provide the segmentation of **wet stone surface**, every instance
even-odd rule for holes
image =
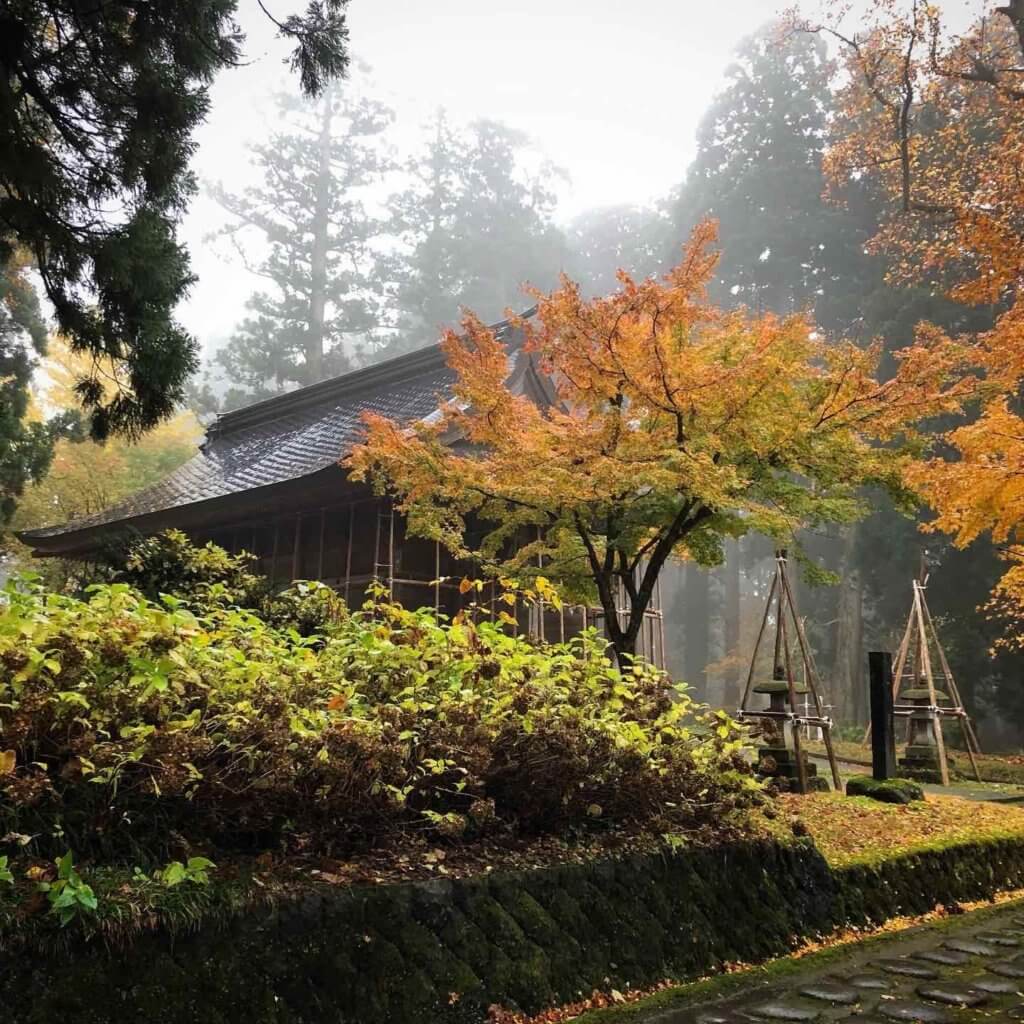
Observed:
[[[893,1001],[882,1004],[878,1009],[882,1016],[890,1020],[918,1022],[922,1024],[952,1024],[953,1019],[947,1011],[916,1001]]]
[[[946,966],[958,966],[967,963],[970,959],[970,954],[949,949],[938,949],[936,950],[925,950],[915,954],[915,959],[921,960]]]
[[[855,988],[867,990],[879,990],[884,991],[890,989],[894,984],[891,979],[878,974],[854,974],[845,979],[849,984]]]
[[[810,999],[842,1005],[852,1005],[860,1001],[861,996],[857,989],[847,984],[827,980],[808,985],[800,990],[800,995]]]
[[[758,1019],[767,1020],[797,1022],[804,1022],[816,1020],[819,1014],[818,1010],[808,1006],[777,1002],[770,1002],[751,1008],[749,1012]]]
[[[920,979],[936,979],[940,976],[934,967],[920,961],[897,959],[874,960],[873,965],[890,974],[898,975]]]
[[[1013,995],[1018,994],[1022,987],[1020,983],[1012,979],[997,977],[982,977],[972,980],[972,987],[983,992],[995,995]]]
[[[990,995],[974,988],[966,988],[958,986],[931,985],[931,986],[918,986],[917,994],[926,1000],[952,1006],[974,1007],[985,1003],[989,1000]]]
[[[917,929],[886,942],[854,945],[819,968],[793,971],[787,980],[752,982],[749,991],[681,1008],[651,1019],[659,1024],[768,1024],[772,1022],[817,1022],[821,1024],[892,1024],[901,1020],[918,1024],[988,1024],[1003,1021],[1024,1021],[1024,947],[1024,918],[1019,901],[1000,910],[965,914],[937,928]]]
[[[998,955],[998,951],[991,945],[977,940],[965,939],[953,939],[946,941],[943,945],[947,948],[956,951],[963,952],[973,956],[994,957]]]
[[[1014,979],[1024,979],[1024,964],[1011,961],[998,961],[988,963],[988,970],[992,973],[1002,977]]]
[[[1010,934],[1002,935],[997,933],[985,932],[979,932],[976,937],[979,941],[999,947],[1016,947],[1020,945],[1019,939],[1015,936]]]

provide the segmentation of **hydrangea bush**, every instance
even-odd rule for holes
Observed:
[[[450,622],[428,610],[408,611],[378,595],[353,614],[343,614],[311,583],[278,597],[284,605],[329,602],[329,624],[309,636],[218,600],[203,603],[165,595],[154,601],[126,583],[96,585],[82,598],[48,593],[28,578],[9,583],[0,599],[0,833],[31,836],[36,854],[57,855],[64,849],[109,860],[161,862],[189,847],[247,852],[296,849],[339,855],[420,833],[462,842],[493,832],[526,836],[599,829],[688,831],[728,820],[758,799],[758,790],[741,756],[738,728],[726,715],[701,708],[661,673],[640,662],[626,674],[613,667],[603,641],[591,631],[567,643],[542,645],[508,634],[502,624],[466,616]]]

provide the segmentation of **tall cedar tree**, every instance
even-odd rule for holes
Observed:
[[[872,245],[892,259],[891,277],[943,287],[954,300],[995,311],[993,328],[969,337],[991,388],[976,419],[947,433],[952,458],[939,456],[913,470],[910,478],[938,513],[932,527],[949,532],[964,547],[988,531],[1011,564],[995,594],[996,609],[1024,621],[1024,422],[1018,402],[1024,379],[1024,200],[1020,179],[1021,154],[1024,150],[1024,0],[1015,0],[991,11],[962,35],[948,33],[936,5],[874,0],[855,27],[845,25],[846,5],[833,3],[824,25],[797,21],[797,27],[829,33],[839,44],[847,75],[828,166],[839,185],[853,177],[873,175],[889,198],[889,207]],[[1024,628],[1009,630],[1007,642],[1024,645]]]
[[[78,396],[90,413],[92,434],[99,439],[116,430],[134,436],[171,414],[196,363],[195,343],[173,319],[173,309],[192,281],[187,253],[175,238],[176,222],[195,188],[187,163],[194,149],[193,133],[208,112],[208,88],[216,72],[239,61],[243,37],[235,20],[237,0],[113,0],[88,6],[73,0],[9,0],[0,7],[0,266],[8,263],[18,245],[31,255],[59,324],[76,350],[92,356],[91,368],[78,384]],[[276,22],[279,34],[295,42],[291,63],[308,95],[318,95],[326,80],[343,73],[347,62],[346,0],[309,0],[305,14]]]
[[[619,270],[624,270],[632,276],[642,278],[658,271],[666,257],[666,237],[671,229],[671,221],[660,211],[652,208],[621,204],[589,210],[575,218],[569,226],[567,234],[570,249],[569,272],[581,283],[587,295],[603,295],[615,289]],[[671,254],[672,261],[676,256],[675,249]]]
[[[450,331],[442,343],[457,377],[454,400],[430,421],[404,426],[377,416],[367,416],[367,437],[346,462],[356,476],[393,489],[413,531],[442,540],[461,556],[480,557],[493,572],[522,575],[536,572],[537,563],[570,594],[601,602],[611,643],[620,661],[630,658],[659,573],[672,553],[687,554],[706,564],[720,559],[723,539],[755,530],[785,542],[798,527],[853,519],[862,512],[856,489],[869,482],[896,489],[908,457],[905,441],[921,418],[955,407],[974,387],[960,372],[961,351],[953,345],[933,346],[926,331],[905,353],[896,376],[882,384],[874,376],[880,348],[826,342],[804,317],[724,313],[707,301],[706,292],[717,265],[712,224],[697,227],[680,264],[664,278],[636,283],[624,276],[620,290],[607,298],[587,301],[568,279],[550,296],[537,295],[538,317],[522,322],[528,357],[535,360],[555,391],[545,408],[508,390],[509,356],[503,344],[476,317],[466,317],[463,337]],[[465,551],[467,515],[491,527],[477,550]],[[540,538],[509,553],[509,542],[523,534]],[[619,587],[626,596],[624,614],[617,610]]]
[[[453,126],[442,110],[429,127],[425,148],[406,168],[411,180],[407,188],[391,197],[392,228],[404,246],[394,265],[396,329],[385,356],[435,342],[444,328],[459,322],[461,308],[472,308],[490,322],[502,318],[506,309],[522,307],[524,282],[547,288],[554,284],[567,256],[563,238],[550,221],[555,199],[552,189],[558,173],[548,163],[530,167],[527,137],[494,121],[478,121],[463,131]]]
[[[753,311],[785,314],[813,309],[819,324],[846,328],[831,310],[848,280],[864,237],[857,238],[846,212],[825,200],[822,165],[831,100],[830,84],[831,68],[823,41],[805,34],[783,36],[781,25],[769,23],[738,45],[735,62],[726,70],[726,83],[702,119],[697,136],[697,155],[690,167],[672,213],[675,229],[671,243],[673,260],[679,244],[702,218],[711,216],[718,221],[723,254],[712,290],[713,298],[727,306],[743,304]]]
[[[253,146],[254,162],[262,172],[263,182],[236,195],[218,185],[213,194],[234,219],[226,231],[244,244],[244,235],[252,229],[269,248],[254,270],[272,284],[272,290],[255,293],[247,303],[249,314],[218,358],[229,380],[243,389],[245,402],[346,371],[350,354],[381,322],[382,283],[372,241],[385,230],[383,221],[369,214],[363,199],[367,187],[379,183],[390,165],[381,135],[393,120],[393,112],[382,103],[358,94],[350,83],[330,86],[315,104],[288,96],[278,96],[279,120],[287,125],[266,143]]]

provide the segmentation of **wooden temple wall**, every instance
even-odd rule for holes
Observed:
[[[267,518],[255,518],[192,534],[195,542],[211,541],[233,553],[247,551],[257,558],[257,570],[281,588],[296,579],[318,580],[334,588],[351,607],[360,607],[373,580],[382,582],[398,602],[409,608],[429,607],[449,617],[475,602],[496,617],[500,610],[513,611],[498,600],[497,588],[489,584],[482,593],[460,594],[460,581],[474,573],[471,566],[456,559],[439,543],[407,535],[405,520],[384,499],[370,498]],[[565,641],[591,625],[602,631],[604,616],[602,610],[575,605],[557,609],[544,602],[519,601],[514,611],[519,630],[545,641]],[[637,646],[638,653],[661,668],[665,663],[664,622],[658,588],[645,618]]]

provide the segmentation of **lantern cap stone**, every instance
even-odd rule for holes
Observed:
[[[931,696],[929,689],[926,687],[913,687],[900,694],[900,700],[928,700]],[[948,694],[936,688],[934,692],[937,701],[949,700]]]
[[[754,693],[771,695],[780,693],[784,694],[788,694],[789,688],[787,681],[783,680],[769,680],[764,682],[756,684],[753,688]],[[804,694],[808,692],[808,688],[803,684],[799,682],[794,682],[794,692],[797,694]]]

